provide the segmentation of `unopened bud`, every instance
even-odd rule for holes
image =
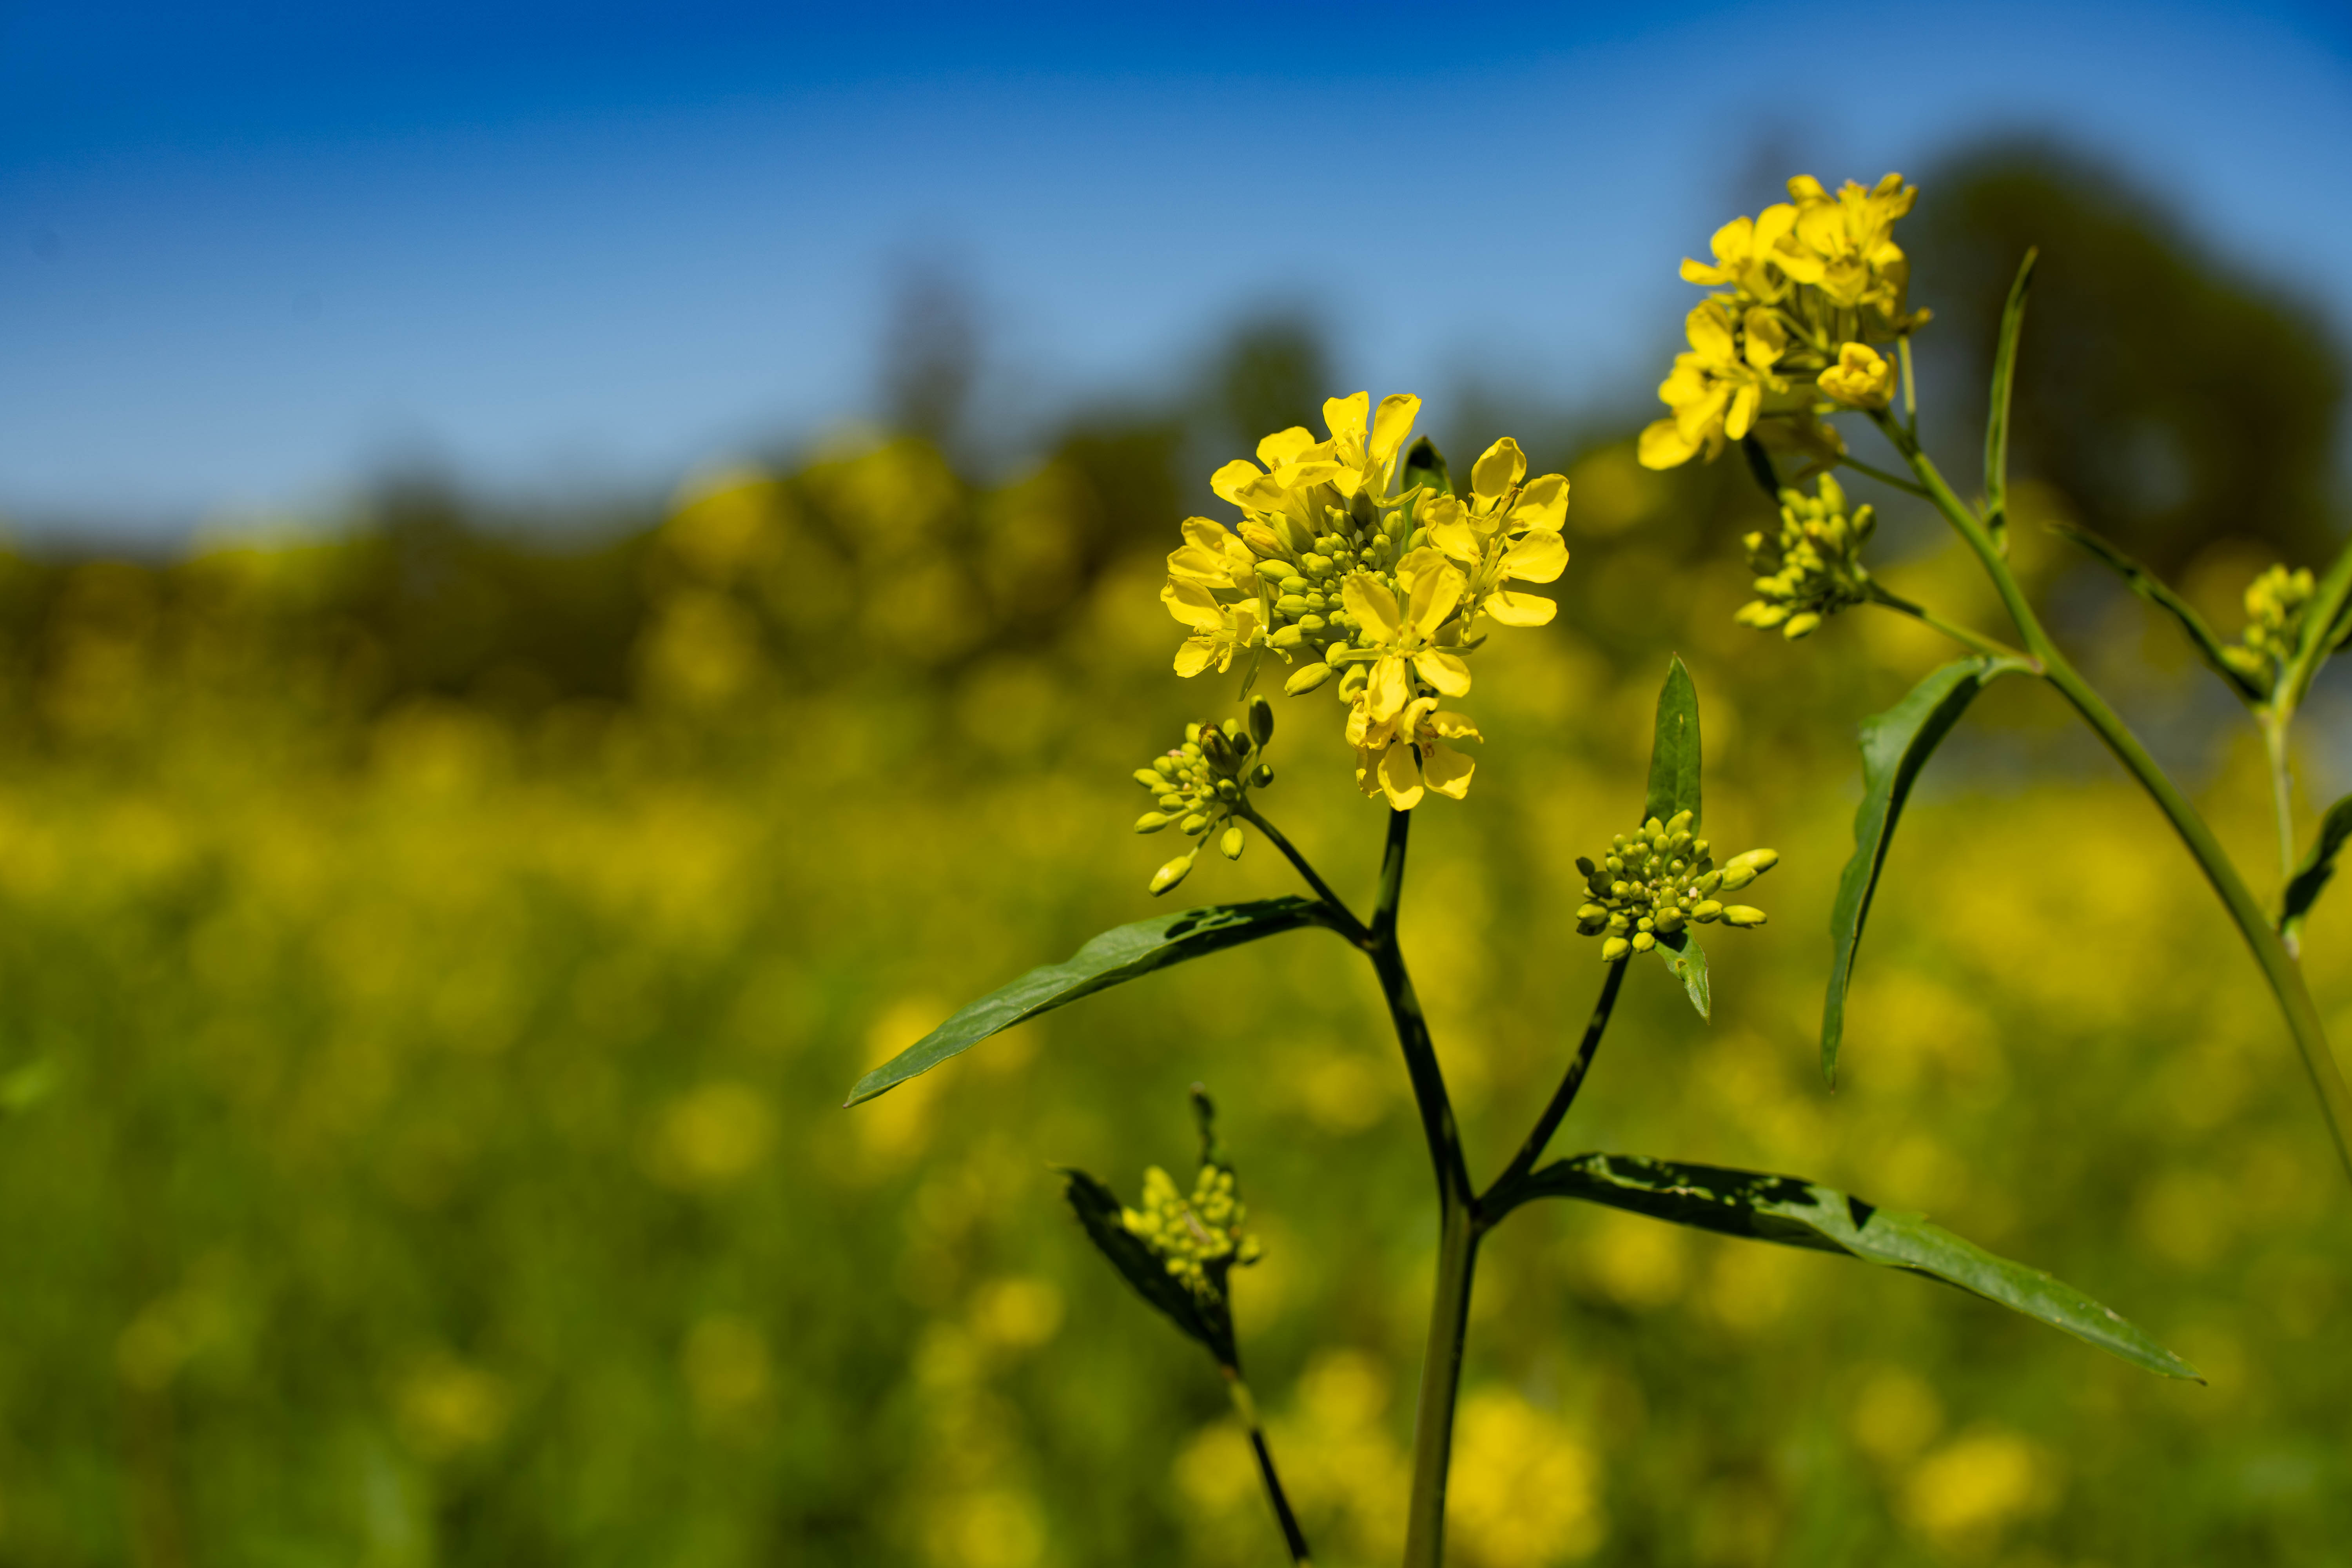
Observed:
[[[1612,935],[1603,942],[1601,952],[1601,960],[1605,963],[1614,962],[1622,958],[1631,951],[1631,942],[1625,938]]]
[[[1686,833],[1693,822],[1693,813],[1686,809],[1677,813],[1663,825],[1670,838]]]
[[[1193,855],[1188,854],[1168,862],[1159,868],[1150,880],[1149,890],[1154,896],[1162,894],[1181,882],[1192,868]]]
[[[1305,632],[1295,623],[1278,627],[1267,636],[1268,646],[1277,648],[1288,648],[1299,646],[1304,642]]]
[[[1730,926],[1745,928],[1758,927],[1767,923],[1767,917],[1764,911],[1750,906],[1732,905],[1723,909],[1721,918],[1724,923]]]
[[[1654,921],[1654,928],[1661,935],[1674,935],[1683,931],[1685,921],[1685,916],[1680,909],[1669,907],[1659,911]]]
[[[1257,787],[1265,787],[1274,782],[1275,771],[1270,763],[1261,763],[1253,772],[1251,778],[1253,784]]]
[[[1589,879],[1596,874],[1597,867],[1590,858],[1580,856],[1575,862],[1580,873]]]
[[[1592,903],[1587,903],[1579,907],[1575,913],[1575,918],[1580,921],[1591,920],[1601,920],[1607,917],[1609,910],[1602,906]]]
[[[1776,849],[1765,847],[1751,850],[1732,858],[1726,865],[1726,870],[1742,867],[1750,868],[1755,874],[1759,875],[1776,867],[1780,858]]]
[[[1154,811],[1144,814],[1136,820],[1135,831],[1139,834],[1154,833],[1164,829],[1172,819],[1165,813]]]
[[[1306,694],[1320,687],[1332,677],[1333,670],[1328,663],[1318,662],[1307,665],[1292,673],[1285,682],[1284,689],[1286,695],[1295,696]]]
[[[1242,828],[1236,825],[1227,828],[1220,840],[1220,851],[1229,859],[1237,860],[1242,855],[1244,846],[1244,836]]]
[[[1647,952],[1656,946],[1654,938],[1651,932],[1644,931],[1635,932],[1630,940],[1632,951],[1638,952]]]
[[[1261,695],[1252,699],[1247,710],[1248,730],[1255,745],[1262,747],[1268,743],[1274,731],[1275,718],[1271,703]]]
[[[1782,636],[1791,641],[1801,639],[1818,628],[1822,622],[1822,616],[1813,612],[1802,612],[1790,616],[1782,626]]]
[[[1130,775],[1140,784],[1156,792],[1164,788],[1165,781],[1162,775],[1155,769],[1148,768],[1139,768]]]
[[[1735,862],[1721,869],[1717,885],[1723,891],[1738,891],[1755,880],[1758,874],[1754,868]]]
[[[1204,815],[1197,812],[1185,816],[1180,824],[1181,831],[1189,836],[1196,836],[1204,831],[1209,825],[1209,818]]]
[[[1718,901],[1712,900],[1703,900],[1690,910],[1690,918],[1696,922],[1705,923],[1715,921],[1722,915],[1725,906]]]
[[[1231,773],[1238,762],[1234,750],[1227,737],[1219,729],[1212,728],[1202,732],[1200,742],[1204,756],[1214,768],[1223,773]]]

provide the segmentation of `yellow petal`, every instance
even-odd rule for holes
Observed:
[[[1454,560],[1468,564],[1475,564],[1482,559],[1482,543],[1476,532],[1467,521],[1458,515],[1446,521],[1429,525],[1430,541],[1436,548]]]
[[[1398,742],[1391,746],[1381,754],[1377,770],[1380,783],[1392,807],[1398,810],[1412,810],[1423,795],[1421,766],[1412,746]]]
[[[1791,198],[1801,205],[1829,200],[1827,193],[1817,178],[1808,174],[1801,174],[1790,178],[1786,184]]]
[[[1397,642],[1403,626],[1402,616],[1394,593],[1376,577],[1365,573],[1352,574],[1342,585],[1342,599],[1349,612],[1363,628],[1372,633],[1377,646]]]
[[[1360,448],[1364,445],[1370,405],[1369,392],[1360,392],[1349,397],[1326,400],[1323,410],[1327,427],[1335,442],[1351,443]]]
[[[1235,505],[1244,505],[1241,496],[1246,489],[1266,477],[1256,465],[1245,459],[1234,459],[1217,469],[1211,477],[1212,490],[1219,497]]]
[[[1223,629],[1226,623],[1224,610],[1206,587],[1195,582],[1171,578],[1163,587],[1160,597],[1175,619],[1205,632]]]
[[[1208,667],[1212,660],[1213,649],[1206,640],[1196,637],[1179,646],[1174,658],[1174,670],[1181,677],[1189,678],[1198,675]]]
[[[1793,231],[1797,215],[1795,205],[1784,203],[1767,207],[1757,218],[1754,235],[1754,249],[1759,259],[1767,258],[1767,254],[1780,246]]]
[[[1410,686],[1406,674],[1406,661],[1400,656],[1381,658],[1375,665],[1361,697],[1370,723],[1376,726],[1392,720],[1401,712],[1410,697]]]
[[[1712,287],[1735,282],[1735,277],[1723,269],[1686,258],[1680,262],[1680,277],[1684,282],[1705,287]]]
[[[1549,583],[1557,580],[1570,556],[1559,533],[1545,531],[1530,531],[1509,546],[1504,554],[1505,577],[1527,583]]]
[[[1538,477],[1527,483],[1510,514],[1510,524],[1515,529],[1533,529],[1558,532],[1563,526],[1569,503],[1570,483],[1563,475],[1550,474]]]
[[[1507,437],[1496,442],[1474,464],[1472,471],[1472,491],[1477,499],[1491,504],[1501,500],[1524,476],[1527,467],[1526,458],[1515,440]]]
[[[1720,363],[1732,361],[1735,352],[1734,335],[1728,316],[1720,305],[1709,300],[1695,308],[1686,318],[1686,333],[1693,349],[1706,363]]]
[[[1433,733],[1446,740],[1482,739],[1474,722],[1465,714],[1448,710],[1439,710],[1431,714],[1425,721],[1425,728]]]
[[[1368,455],[1375,464],[1385,466],[1391,460],[1409,437],[1421,405],[1418,398],[1410,395],[1392,394],[1382,399],[1374,416]]]
[[[1411,633],[1424,640],[1431,638],[1459,603],[1467,579],[1436,551],[1426,547],[1409,555],[1399,568],[1400,581],[1408,584],[1410,593],[1405,621]],[[1408,574],[1404,568],[1418,563],[1417,568]]]
[[[1260,442],[1257,448],[1258,460],[1270,471],[1318,444],[1311,433],[1305,426],[1294,426],[1268,436]]]
[[[1456,655],[1436,650],[1424,650],[1413,655],[1412,665],[1422,679],[1441,694],[1451,697],[1464,696],[1470,689],[1471,678],[1465,662]]]
[[[1732,400],[1725,420],[1725,434],[1731,441],[1743,438],[1752,426],[1760,399],[1760,388],[1753,382],[1740,386]]]
[[[1421,772],[1428,788],[1456,800],[1465,799],[1475,764],[1472,759],[1444,745],[1432,744],[1422,760]]]
[[[1736,267],[1746,259],[1753,248],[1755,226],[1748,217],[1738,216],[1721,226],[1711,237],[1711,249],[1719,266],[1728,268]]]
[[[1557,605],[1553,600],[1538,595],[1498,591],[1482,600],[1482,612],[1499,625],[1515,627],[1538,626],[1551,622],[1557,612]]]
[[[1644,468],[1658,470],[1670,469],[1687,461],[1699,451],[1698,444],[1685,437],[1675,418],[1667,417],[1654,422],[1644,428],[1639,440],[1638,459]]]

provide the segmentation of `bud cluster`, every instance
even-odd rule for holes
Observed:
[[[1601,863],[1580,857],[1576,864],[1587,879],[1589,900],[1577,911],[1579,934],[1604,936],[1601,957],[1605,963],[1653,949],[1660,937],[1674,937],[1691,924],[1719,922],[1735,927],[1756,927],[1767,922],[1764,912],[1750,906],[1723,903],[1717,895],[1738,891],[1778,863],[1778,852],[1769,848],[1751,849],[1716,868],[1707,840],[1692,836],[1692,814],[1683,811],[1665,823],[1653,817],[1631,835],[1617,835]]]
[[[1743,541],[1757,597],[1735,614],[1740,623],[1761,630],[1778,627],[1788,639],[1800,639],[1816,629],[1825,616],[1868,597],[1869,574],[1860,561],[1860,550],[1874,531],[1874,510],[1866,504],[1848,513],[1845,495],[1832,476],[1821,475],[1817,495],[1809,497],[1793,489],[1781,490],[1780,527],[1775,536],[1753,531]]]
[[[1138,784],[1154,794],[1156,805],[1135,822],[1137,833],[1156,833],[1172,826],[1204,844],[1213,833],[1225,858],[1237,860],[1245,847],[1243,828],[1235,818],[1244,808],[1248,790],[1271,784],[1275,770],[1263,757],[1274,729],[1271,705],[1260,696],[1249,702],[1246,725],[1233,720],[1187,724],[1185,742],[1131,774]],[[1149,886],[1155,896],[1174,887],[1188,874],[1201,846],[1197,845],[1159,868]]]
[[[1190,1198],[1183,1196],[1166,1170],[1154,1165],[1145,1172],[1141,1207],[1122,1209],[1121,1225],[1163,1262],[1167,1271],[1205,1302],[1222,1300],[1223,1276],[1232,1267],[1254,1264],[1262,1253],[1258,1238],[1243,1232],[1247,1210],[1238,1195],[1234,1172],[1214,1163],[1203,1163]]]
[[[2312,572],[2275,564],[2257,577],[2244,592],[2244,605],[2249,619],[2242,634],[2242,646],[2224,648],[2222,657],[2234,668],[2267,688],[2275,684],[2279,671],[2293,660],[2300,644],[2305,611],[2316,590]]]

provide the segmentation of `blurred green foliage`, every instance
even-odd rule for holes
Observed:
[[[1237,1279],[1236,1318],[1292,1491],[1324,1562],[1391,1558],[1433,1233],[1425,1159],[1377,994],[1339,943],[1312,930],[1236,951],[1045,1017],[854,1113],[835,1109],[849,1082],[976,994],[1151,908],[1128,771],[1234,693],[1166,672],[1176,631],[1155,600],[1201,418],[1170,414],[1081,427],[1025,472],[977,485],[919,438],[847,438],[800,463],[707,477],[656,525],[570,544],[488,531],[460,498],[411,485],[350,536],[216,542],[164,563],[8,556],[0,578],[0,1209],[14,1266],[0,1312],[0,1560],[15,1563],[1226,1564],[1275,1562],[1279,1547],[1215,1380],[1092,1253],[1058,1199],[1057,1163],[1114,1180],[1188,1157],[1187,1083],[1214,1089],[1268,1257]],[[1574,483],[1559,622],[1493,647],[1478,680],[1485,751],[1470,801],[1424,807],[1403,933],[1483,1176],[1547,1093],[1601,975],[1573,928],[1575,858],[1639,807],[1657,675],[1677,648],[1698,679],[1717,836],[1781,848],[1770,927],[1721,946],[1711,1027],[1645,965],[1558,1148],[1638,1151],[1801,1173],[1937,1219],[2084,1287],[2200,1365],[2211,1386],[2170,1385],[1970,1298],[1910,1278],[1591,1212],[1528,1210],[1488,1245],[1470,1342],[1454,1524],[1465,1565],[2327,1563],[2350,1538],[2352,1209],[2252,963],[2148,807],[2026,682],[1988,693],[1907,812],[1860,961],[1838,1095],[1815,1067],[1827,914],[1856,798],[1852,727],[1948,653],[1912,622],[1843,616],[1798,647],[1741,629],[1738,533],[1765,511],[1736,464],[1661,478],[1608,443],[1531,454]],[[1382,823],[1349,779],[1335,704],[1286,700],[1266,811],[1353,897],[1369,890]],[[2070,635],[2137,657],[2170,636],[2036,526],[2087,500],[2030,484],[2016,498],[2021,569],[2070,605]],[[2267,864],[2263,775],[2249,736],[2168,729],[2245,866]],[[2352,1039],[2352,917],[2322,905],[2306,962],[2337,1039]],[[1897,592],[1988,619],[1966,564],[1940,547],[1882,569]],[[1194,900],[1290,891],[1264,847],[1186,885]],[[2136,714],[2194,716],[2200,672],[2172,658],[2130,694]],[[1293,397],[1278,353],[1235,354],[1229,399]]]

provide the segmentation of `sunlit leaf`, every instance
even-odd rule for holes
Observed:
[[[2325,816],[2315,841],[2284,888],[2279,927],[2282,936],[2292,942],[2298,937],[2305,916],[2334,874],[2336,860],[2347,839],[2352,839],[2352,795],[2335,802]]]
[[[2272,695],[2252,677],[2233,668],[2223,656],[2224,644],[2197,611],[2144,565],[2093,531],[2069,522],[2051,523],[2052,530],[2074,542],[2116,572],[2136,594],[2168,613],[2185,632],[2202,660],[2248,703],[2265,703]]]
[[[1668,968],[1684,985],[1691,1002],[1703,1019],[1711,1019],[1711,1001],[1706,957],[1692,931],[1686,929],[1671,936],[1658,936],[1656,951]]]
[[[1123,1226],[1121,1204],[1109,1188],[1080,1170],[1063,1168],[1066,1197],[1090,1240],[1145,1300],[1169,1319],[1181,1331],[1210,1351],[1221,1366],[1233,1367],[1236,1362],[1230,1310],[1223,1298],[1205,1301],[1169,1272],[1161,1260]]]
[[[1592,1153],[1553,1163],[1534,1173],[1508,1196],[1512,1203],[1537,1196],[1558,1196],[1591,1202],[1721,1234],[1847,1256],[1936,1278],[2088,1342],[2154,1373],[2199,1381],[2197,1372],[2121,1316],[2045,1272],[1996,1256],[1914,1214],[1897,1213],[1799,1178],[1630,1156]]]
[[[1691,813],[1693,832],[1696,831],[1701,814],[1701,752],[1698,710],[1694,683],[1678,655],[1673,657],[1657,701],[1654,740],[1643,816],[1666,821],[1685,809]]]
[[[1414,441],[1405,456],[1400,488],[1408,489],[1420,485],[1429,485],[1435,493],[1449,495],[1454,494],[1447,465],[1435,445],[1425,436]]]
[[[1330,923],[1330,911],[1318,900],[1286,897],[1234,905],[1204,906],[1127,925],[1097,935],[1065,963],[1039,967],[961,1010],[924,1038],[857,1080],[845,1104],[852,1106],[866,1101],[1011,1026],[1085,996],[1183,962],[1300,927]]]
[[[1822,1040],[1823,1075],[1834,1083],[1846,999],[1859,941],[1899,816],[1920,770],[1984,685],[2004,673],[2028,668],[2019,662],[1979,656],[1948,664],[1930,673],[1890,710],[1864,720],[1859,727],[1864,773],[1864,797],[1854,817],[1855,849],[1842,876],[1832,915],[1832,965],[1825,1000]]]
[[[2007,299],[2000,326],[1991,378],[1984,470],[1986,526],[2006,552],[2006,484],[2011,414],[2018,343],[2039,250],[2028,248]]]

